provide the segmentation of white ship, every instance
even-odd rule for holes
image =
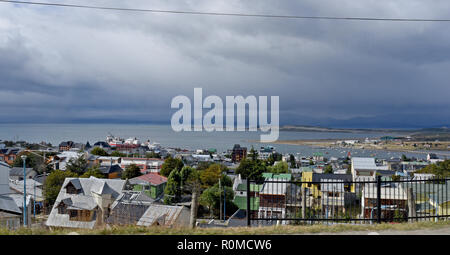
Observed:
[[[106,142],[112,147],[118,147],[116,146],[124,144],[124,139],[120,138],[121,137],[116,137],[111,134],[109,134],[106,138]]]
[[[131,137],[129,138],[124,141],[124,144],[136,145],[140,145],[141,144],[139,140],[135,137],[133,138]]]

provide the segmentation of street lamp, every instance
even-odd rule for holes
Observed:
[[[26,161],[27,157],[26,155],[22,155],[21,157],[23,161],[23,170],[24,188],[24,196],[23,211],[23,215],[24,225],[26,228],[27,224],[27,213],[26,196]]]

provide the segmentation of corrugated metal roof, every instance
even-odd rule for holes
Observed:
[[[407,200],[407,196],[406,192],[402,187],[401,185],[396,185],[392,186],[389,186],[381,187],[381,199],[403,200]],[[376,199],[377,197],[377,188],[376,184],[372,183],[368,183],[370,184],[365,184],[363,190],[363,197],[366,198],[372,198]]]
[[[163,183],[167,182],[167,178],[163,176],[159,175],[155,173],[149,173],[144,175],[143,175],[130,179],[130,184],[141,184],[140,181],[145,181],[143,182],[149,183],[153,185],[159,185]]]
[[[281,195],[285,195],[288,183],[287,182],[291,180],[287,179],[276,179],[270,178],[265,180],[270,181],[275,181],[273,182],[265,182],[261,191],[260,194],[264,194]],[[276,181],[281,181],[277,183]]]
[[[23,167],[14,167],[10,169],[10,176],[16,176],[23,177]],[[32,170],[33,172],[33,168],[26,168],[25,173],[26,171],[26,175],[28,175]]]
[[[146,226],[150,226],[156,224],[170,226],[174,225],[175,222],[183,210],[183,206],[156,205],[150,205],[146,212],[142,216],[137,225]]]
[[[36,198],[36,201],[42,201],[44,200],[42,187],[41,189],[42,184],[31,179],[27,179],[26,184],[26,189],[27,195],[31,195]],[[16,192],[23,194],[24,192],[24,184],[23,186],[24,181],[23,180],[19,181],[13,180],[9,180],[9,185],[10,189]]]
[[[352,160],[352,165],[354,169],[365,169],[369,170],[376,169],[377,165],[376,167],[375,159],[373,158],[354,157],[352,157],[351,162]]]
[[[312,177],[312,181],[315,182],[322,182],[326,180],[331,181],[342,181],[351,182],[352,180],[352,175],[350,174],[330,174],[314,173]]]
[[[0,195],[0,210],[6,211],[11,213],[20,214],[22,213],[20,209],[12,198],[8,196]]]
[[[344,192],[345,190],[345,183],[343,180],[329,179],[322,179],[322,181],[327,182],[329,182],[330,181],[334,183],[321,183],[321,191],[324,192]]]

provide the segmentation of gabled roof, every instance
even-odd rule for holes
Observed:
[[[0,211],[3,211],[14,214],[20,214],[22,213],[20,209],[12,198],[8,196],[0,195]]]
[[[286,195],[287,186],[290,179],[274,179],[270,178],[266,180],[271,182],[265,182],[260,193],[260,195],[265,195],[263,194],[270,195]],[[278,184],[277,182],[278,180]]]
[[[119,166],[121,165],[115,164],[114,165],[100,166],[99,169],[103,174],[108,174],[118,172],[123,172],[123,169]]]
[[[35,200],[38,201],[43,201],[44,199],[42,187],[42,183],[36,181],[32,179],[27,179],[26,184],[26,191],[27,195],[32,195]],[[13,191],[22,194],[24,193],[24,181],[22,180],[19,181],[15,180],[9,180],[9,188]]]
[[[96,184],[92,185],[91,192],[93,192],[100,195],[109,194],[111,195],[114,194],[114,190],[108,185],[109,184],[105,182],[102,182],[98,183],[94,183]]]
[[[2,161],[0,161],[0,168],[1,166],[6,167],[10,169],[11,167],[6,163]]]
[[[64,141],[59,144],[60,148],[62,145],[63,147],[67,146],[71,146],[75,143],[72,141]]]
[[[47,226],[67,227],[74,228],[94,228],[96,220],[85,222],[69,220],[69,215],[65,214],[59,214],[57,208],[62,203],[66,205],[68,209],[74,209],[78,210],[82,209],[87,210],[92,210],[99,206],[94,198],[94,194],[110,194],[114,200],[121,194],[125,186],[126,180],[110,179],[101,179],[93,177],[88,178],[66,178],[59,193],[51,212],[46,223]],[[65,188],[69,182],[73,184],[79,182],[82,192],[75,194],[67,194]]]
[[[145,226],[149,226],[157,224],[159,225],[172,226],[174,225],[181,213],[184,207],[183,206],[179,206],[159,205],[153,204],[149,206],[149,207],[142,216],[136,225]]]
[[[75,189],[80,190],[82,187],[79,179],[73,179],[71,180],[65,185],[62,187],[66,188],[68,184],[72,184],[75,188]]]
[[[22,149],[18,148],[6,148],[4,149],[0,149],[0,153],[3,154],[8,155],[12,154],[16,154]]]
[[[351,162],[352,160],[352,165],[354,169],[363,169],[372,170],[376,169],[375,159],[373,158],[354,157],[352,157]]]
[[[133,178],[129,180],[130,184],[144,184],[149,183],[153,185],[159,185],[163,183],[167,182],[167,178],[163,176],[153,173],[148,173],[150,174],[143,175]]]
[[[11,168],[10,172],[10,176],[19,176],[23,177],[23,167],[14,167],[12,168]],[[27,176],[32,170],[33,172],[33,168],[26,168],[25,170]]]

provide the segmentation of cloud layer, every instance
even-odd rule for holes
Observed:
[[[0,3],[0,108],[0,122],[148,122],[169,123],[171,114],[170,102],[173,97],[180,94],[193,97],[193,87],[202,87],[205,95],[280,95],[280,121],[285,124],[344,126],[412,127],[450,125],[450,73],[450,28],[447,23],[410,22],[298,20],[139,13],[15,5]],[[99,5],[138,8],[294,15],[304,15],[401,18],[449,18],[450,8],[448,1],[418,1],[412,0],[390,1],[331,1],[233,1],[179,1],[110,1],[94,1]],[[67,3],[94,4],[90,1],[63,1]]]

